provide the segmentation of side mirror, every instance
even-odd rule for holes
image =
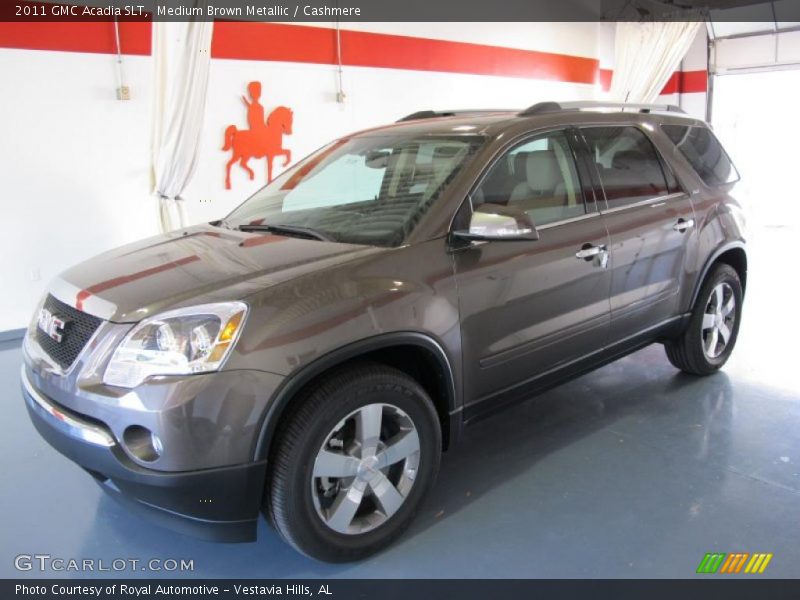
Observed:
[[[468,231],[454,231],[453,235],[462,239],[490,241],[519,241],[526,240],[530,241],[539,239],[539,235],[531,218],[527,213],[516,207],[489,203],[485,203],[478,206],[472,214]]]

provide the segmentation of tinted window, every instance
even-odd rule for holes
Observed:
[[[642,131],[634,127],[594,127],[582,129],[599,172],[609,208],[614,208],[669,193],[669,187],[658,155],[652,143]]]
[[[527,141],[511,149],[494,164],[472,197],[473,206],[485,203],[492,203],[516,206],[530,214],[536,226],[585,214],[585,207],[572,153],[564,132],[553,132]]]
[[[683,191],[675,175],[670,166],[667,162],[662,160],[661,164],[667,181],[669,193],[675,193]]]
[[[675,144],[705,183],[711,186],[734,182],[739,179],[738,173],[720,143],[709,129],[704,127],[677,125],[662,125],[662,129]]]
[[[310,229],[334,241],[347,243],[395,246],[401,244],[483,142],[483,138],[468,136],[426,136],[417,138],[405,136],[364,136],[339,140],[313,154],[257,192],[224,220],[224,225],[234,228],[243,225],[285,225]]]

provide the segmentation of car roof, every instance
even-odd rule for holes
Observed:
[[[506,132],[513,133],[560,126],[581,125],[647,123],[651,125],[673,123],[686,125],[705,126],[703,121],[690,117],[678,109],[667,110],[660,106],[635,108],[643,105],[625,106],[625,110],[619,109],[623,105],[596,103],[567,103],[560,106],[555,103],[540,103],[557,107],[539,111],[530,111],[536,106],[523,110],[470,110],[420,111],[407,116],[394,123],[357,132],[348,137],[395,135],[423,136],[430,135],[478,135],[488,137],[495,137]]]

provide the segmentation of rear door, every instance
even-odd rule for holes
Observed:
[[[604,200],[600,202],[600,212],[610,237],[611,292],[610,297],[611,322],[610,331],[611,341],[619,341],[656,326],[679,314],[682,287],[689,284],[685,266],[687,255],[695,240],[695,216],[690,198],[680,187],[673,173],[661,156],[647,132],[638,125],[621,126],[593,126],[580,128],[587,145],[589,155],[598,175]]]

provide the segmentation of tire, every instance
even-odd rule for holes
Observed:
[[[374,554],[394,541],[408,527],[438,472],[442,449],[440,423],[434,405],[425,391],[414,379],[395,369],[371,363],[361,363],[324,377],[305,391],[279,428],[279,434],[272,448],[266,494],[268,516],[281,537],[298,551],[310,557],[327,562],[350,562]],[[405,458],[392,462],[406,452]],[[419,451],[412,452],[416,441]],[[379,438],[369,434],[378,431]]]
[[[696,375],[709,375],[720,369],[727,361],[735,346],[741,321],[743,292],[740,279],[736,271],[729,265],[720,262],[710,273],[703,284],[691,313],[688,325],[680,337],[665,344],[666,355],[674,366],[684,372]],[[728,303],[732,297],[734,303],[732,309]],[[719,328],[720,318],[725,330]],[[726,329],[728,333],[728,339],[722,334]],[[721,301],[717,295],[721,293]]]

